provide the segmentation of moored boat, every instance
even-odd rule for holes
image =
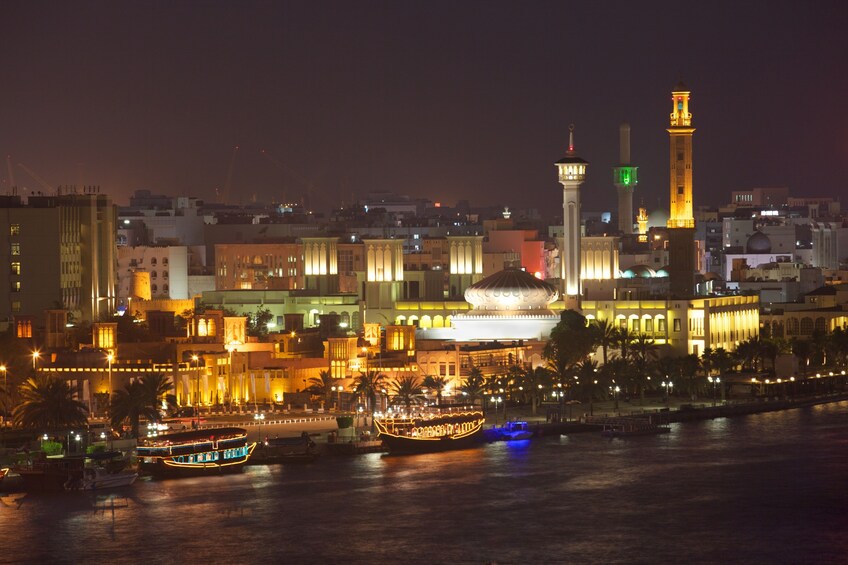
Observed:
[[[299,437],[269,438],[259,445],[250,460],[250,464],[301,463],[311,463],[318,457],[317,446],[307,432],[303,432]]]
[[[505,423],[502,427],[495,427],[485,431],[484,434],[489,441],[507,441],[524,440],[529,439],[534,436],[534,432],[526,421],[510,421]]]
[[[256,442],[248,442],[246,429],[231,427],[227,427],[166,434],[144,439],[142,444],[136,448],[141,472],[157,476],[182,476],[237,471],[247,462],[256,446]]]
[[[656,424],[647,419],[628,418],[613,422],[604,423],[601,434],[606,437],[624,437],[661,434],[670,432],[670,426],[664,425]]]
[[[391,453],[412,453],[435,452],[467,448],[478,444],[482,439],[482,428],[485,420],[481,411],[464,407],[443,407],[433,409],[427,412],[412,416],[401,415],[375,416],[374,421],[380,437]]]
[[[85,457],[81,455],[77,456],[47,456],[42,453],[38,453],[31,459],[14,467],[14,472],[21,476],[24,490],[30,492],[55,492],[65,490],[69,484],[81,481],[85,462]]]
[[[130,470],[126,470],[111,472],[104,467],[89,467],[84,470],[82,482],[82,489],[87,490],[95,490],[122,487],[131,485],[138,477],[138,473]]]

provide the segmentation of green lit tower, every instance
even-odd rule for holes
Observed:
[[[624,122],[620,127],[620,165],[613,168],[614,182],[618,195],[618,230],[624,234],[632,234],[634,222],[633,205],[633,193],[638,182],[638,167],[632,166],[630,160],[630,125]]]

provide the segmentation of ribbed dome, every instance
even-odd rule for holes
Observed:
[[[465,293],[465,298],[476,310],[503,311],[528,310],[546,310],[549,304],[558,298],[558,291],[550,284],[522,270],[510,268],[496,273],[468,287]]]
[[[655,277],[657,273],[650,267],[646,265],[635,265],[622,273],[622,278],[651,278]]]
[[[771,253],[771,242],[768,236],[761,232],[757,231],[749,237],[746,246],[746,252],[750,254],[764,254]]]

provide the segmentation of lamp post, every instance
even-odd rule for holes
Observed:
[[[3,440],[2,444],[5,449],[5,432],[7,416],[9,406],[10,402],[10,396],[8,392],[7,377],[7,369],[5,365],[0,365],[0,370],[3,374],[4,386],[3,390],[4,394],[3,411],[3,420],[2,424]]]
[[[37,373],[37,362],[40,356],[40,350],[36,350],[32,352],[32,359],[33,369],[34,373]]]
[[[668,409],[670,401],[669,396],[670,398],[670,392],[673,386],[673,384],[670,380],[668,381],[664,381],[662,384],[665,390],[665,400],[666,406]]]
[[[196,354],[191,357],[194,364],[195,374],[197,385],[196,389],[197,391],[193,402],[191,402],[194,409],[194,414],[198,415],[197,405],[200,394],[199,395],[200,383],[200,375],[198,369],[198,364],[199,358]],[[191,400],[191,393],[189,390],[189,400]]]
[[[387,391],[385,388],[381,389],[382,395],[382,402],[381,411],[385,412],[386,410],[387,412],[387,405],[388,401],[387,396]]]
[[[620,387],[616,385],[613,390],[614,394],[614,408],[617,414],[619,412],[618,395],[620,391]]]
[[[714,378],[708,375],[708,379],[711,384],[712,382],[713,388],[713,406],[716,406],[716,389],[718,385],[719,385],[721,381],[719,376],[714,379]]]
[[[259,442],[265,445],[265,444],[262,438],[262,423],[265,418],[265,413],[254,413],[254,419],[258,424]]]
[[[111,400],[114,393],[112,374],[112,364],[114,359],[114,355],[110,352],[107,356],[108,368],[109,395],[109,414],[111,417]]]

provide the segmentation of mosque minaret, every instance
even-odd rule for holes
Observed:
[[[561,256],[561,276],[563,283],[563,297],[567,309],[580,310],[581,285],[580,280],[581,268],[580,264],[581,248],[581,221],[580,188],[585,180],[588,166],[588,162],[577,155],[574,148],[574,127],[572,124],[569,128],[569,147],[565,157],[556,162],[558,173],[558,178],[563,187],[563,244]]]
[[[613,168],[615,184],[618,196],[618,230],[625,235],[632,234],[634,221],[633,208],[633,194],[638,182],[638,167],[631,166],[630,137],[630,125],[625,123],[620,125],[620,147],[619,166]]]

